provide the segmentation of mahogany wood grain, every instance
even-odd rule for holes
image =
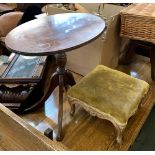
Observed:
[[[99,17],[91,14],[85,13],[67,13],[63,14],[58,14],[44,17],[44,18],[32,20],[17,27],[10,32],[6,37],[5,42],[8,49],[13,52],[18,53],[25,55],[49,55],[61,52],[64,52],[77,48],[86,44],[98,37],[100,35],[101,35],[105,28],[105,22]]]

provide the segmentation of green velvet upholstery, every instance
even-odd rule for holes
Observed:
[[[134,78],[126,74],[116,70],[112,69],[109,68],[102,65],[98,65],[93,71],[86,76],[74,86],[69,89],[68,93],[68,97],[72,98],[77,99],[78,102],[81,101],[94,109],[97,109],[101,114],[105,114],[116,120],[118,124],[122,125],[126,125],[128,120],[136,111],[142,99],[147,93],[149,89],[149,84],[146,82],[139,79]]]

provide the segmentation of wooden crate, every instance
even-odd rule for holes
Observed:
[[[14,113],[5,107],[1,104],[0,105],[0,122],[1,120],[0,127],[0,151],[51,151],[55,150],[58,151],[62,151],[67,149],[64,145],[59,143],[55,141],[53,141],[48,138],[34,128],[28,124],[22,119]]]
[[[155,43],[155,4],[149,3],[151,4],[146,4],[140,3],[142,4],[134,4],[128,7],[120,12],[121,16],[121,30],[120,35],[126,37],[130,38],[131,39],[141,40],[150,42]]]

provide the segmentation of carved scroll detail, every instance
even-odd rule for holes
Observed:
[[[95,107],[90,106],[84,102],[81,101],[77,99],[70,96],[68,96],[68,100],[70,103],[71,104],[77,104],[77,103],[83,107],[86,111],[90,113],[90,115],[95,116],[99,117],[97,118],[105,119],[111,122],[114,126],[116,130],[116,140],[118,144],[121,144],[122,142],[122,135],[125,128],[127,124],[126,123],[124,124],[120,124],[122,123],[118,122],[118,120],[110,115],[103,112],[98,109],[94,108]]]

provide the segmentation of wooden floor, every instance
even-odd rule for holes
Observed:
[[[76,112],[74,116],[72,117],[69,115],[70,107],[66,100],[67,100],[65,96],[64,110],[63,121],[63,126],[64,138],[62,142],[64,144],[70,149],[73,150],[108,150],[109,146],[109,144],[105,142],[102,141],[105,139],[109,139],[115,135],[115,131],[112,125],[107,121],[102,120],[95,117],[90,116],[87,112],[80,107],[76,105]],[[58,103],[58,87],[46,102],[45,106],[41,109],[39,109],[35,112],[28,114],[22,115],[21,117],[25,120],[31,125],[37,129],[42,132],[49,127],[53,129],[54,131],[54,139],[55,139],[57,127],[57,123]],[[122,71],[130,75],[146,81],[150,83],[152,89],[150,90],[153,92],[155,91],[155,83],[151,80],[150,73],[150,66],[149,59],[141,56],[135,55],[134,59],[133,59],[131,64],[127,66],[118,66],[117,69]],[[152,92],[152,94],[150,102],[154,102],[155,100],[155,92],[154,94]],[[76,81],[78,81],[81,77],[80,75],[74,74]],[[110,132],[107,130],[111,130],[111,136],[106,137],[107,135],[101,133],[105,132],[103,133]],[[105,122],[109,127],[110,128],[104,128]]]

